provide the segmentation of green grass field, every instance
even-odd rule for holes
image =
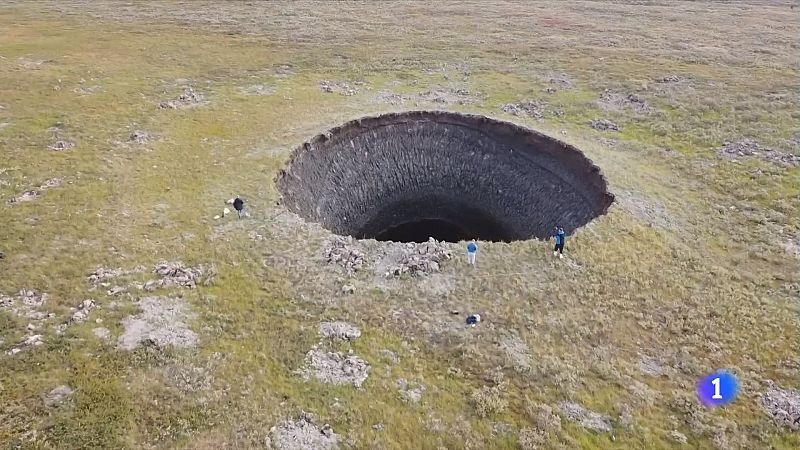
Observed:
[[[0,6],[0,247],[0,299],[27,288],[50,296],[38,310],[54,316],[35,321],[10,307],[0,307],[0,448],[267,448],[271,428],[306,411],[332,426],[343,448],[401,449],[604,448],[792,449],[800,447],[800,434],[771,420],[759,398],[774,386],[800,390],[800,259],[800,169],[755,156],[723,157],[718,152],[725,142],[751,138],[778,153],[800,155],[797,51],[800,26],[795,2],[355,2],[123,2],[87,1],[8,1]],[[351,277],[322,259],[330,233],[281,209],[274,179],[294,149],[318,133],[358,117],[392,111],[439,108],[481,114],[525,125],[576,145],[601,168],[618,200],[609,212],[569,238],[567,261],[552,260],[548,242],[484,243],[474,272],[458,257],[429,277],[386,280],[365,269]],[[115,344],[141,296],[179,296],[193,312],[187,324],[199,339],[196,347],[119,349]],[[360,339],[322,345],[362,357],[372,367],[361,389],[305,380],[297,374],[323,320],[345,320],[361,328]],[[150,270],[161,260],[213,268],[213,280],[194,289],[170,288],[110,295],[86,280],[97,267]],[[704,409],[695,397],[695,382],[719,368],[734,371],[742,385],[740,397],[726,408]],[[566,417],[559,406],[569,400],[610,418],[611,432],[595,432]],[[547,102],[543,120],[503,113],[501,104],[528,100]],[[419,93],[435,88],[468,90],[472,103],[433,103]],[[249,200],[251,217],[213,219],[237,193]],[[644,98],[650,112],[601,102],[605,90]],[[204,96],[204,103],[170,110],[158,104],[177,98],[189,86]],[[85,298],[97,302],[88,319],[56,332]],[[405,401],[396,387],[400,378],[426,386],[419,402]],[[466,330],[452,310],[485,312],[481,326]],[[43,398],[60,384],[75,391],[61,403],[47,406]],[[323,92],[322,80],[357,87],[355,95]],[[588,123],[601,117],[620,125],[620,132],[593,130]],[[656,361],[663,374],[652,377],[642,370],[643,361]],[[29,189],[41,192],[31,202],[8,202]],[[34,333],[43,343],[8,354]],[[154,137],[144,145],[128,141],[136,129]],[[403,105],[384,102],[381,92],[406,96]],[[48,150],[59,139],[76,144],[67,151]],[[94,334],[98,326],[110,330],[110,342]],[[152,278],[146,273],[127,276],[130,282]],[[364,242],[368,255],[384,244]],[[355,294],[342,295],[343,284],[354,284]],[[397,354],[399,362],[387,361],[385,349]],[[55,177],[61,186],[38,188]]]

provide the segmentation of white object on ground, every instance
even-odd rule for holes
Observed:
[[[230,209],[229,208],[225,208],[224,207],[222,216],[224,217],[228,214],[230,213]]]

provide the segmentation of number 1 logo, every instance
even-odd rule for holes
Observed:
[[[739,386],[738,381],[732,373],[723,371],[719,371],[708,376],[698,381],[697,390],[698,397],[703,404],[708,407],[717,407],[725,405],[735,400],[738,394]]]

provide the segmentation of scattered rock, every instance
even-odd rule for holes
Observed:
[[[328,264],[337,264],[345,268],[348,274],[352,274],[360,270],[364,263],[364,253],[353,245],[353,237],[334,236],[328,243],[325,250],[325,257]]]
[[[369,370],[369,364],[362,359],[354,355],[345,356],[340,352],[326,352],[318,348],[314,348],[306,354],[304,368],[299,371],[305,380],[315,378],[323,383],[338,384],[351,384],[359,388],[367,378]]]
[[[605,89],[598,102],[599,106],[605,110],[616,111],[627,109],[640,113],[647,114],[653,112],[653,108],[641,97],[635,94],[630,93],[628,94],[613,92]]]
[[[407,273],[413,276],[417,276],[425,274],[439,272],[441,263],[452,258],[450,248],[431,237],[427,242],[421,243],[411,243],[401,244],[403,249],[400,255],[399,264],[395,265],[389,269],[385,276],[400,276]]]
[[[319,331],[322,336],[331,339],[337,339],[349,341],[353,341],[360,337],[361,333],[360,329],[353,325],[342,321],[336,321],[332,322],[322,322],[319,327]]]
[[[140,130],[136,130],[130,134],[129,138],[129,142],[139,145],[144,145],[152,142],[155,138],[154,136],[146,132]]]
[[[10,199],[8,203],[21,203],[35,200],[46,190],[53,188],[59,187],[63,182],[63,178],[50,178],[52,179],[45,180],[38,188],[26,191],[17,196]]]
[[[529,116],[538,119],[542,119],[546,113],[547,103],[539,100],[530,100],[517,103],[509,103],[501,105],[501,110],[507,113],[517,116]]]
[[[610,432],[612,429],[612,422],[610,417],[601,414],[587,409],[577,403],[571,402],[562,402],[558,406],[567,419],[577,422],[584,428],[599,432]]]
[[[10,199],[8,203],[21,203],[31,201],[36,199],[39,195],[39,191],[35,190],[30,190],[24,192],[17,196]]]
[[[201,265],[194,267],[188,267],[179,261],[173,262],[162,262],[157,264],[152,272],[162,278],[155,280],[151,280],[145,283],[142,288],[147,291],[151,291],[160,288],[177,286],[192,289],[196,288],[198,283],[207,284],[213,282],[213,271]]]
[[[800,166],[800,155],[777,151],[760,145],[757,141],[749,138],[744,138],[733,142],[726,141],[719,151],[721,155],[729,157],[744,157],[757,156],[775,164],[790,167]]]
[[[345,284],[347,285],[343,285],[341,290],[343,294],[352,294],[354,293],[356,289],[354,285],[350,284]]]
[[[323,92],[330,93],[337,93],[341,95],[350,96],[357,94],[359,90],[358,87],[349,84],[345,82],[333,82],[325,80],[320,82],[320,88]]]
[[[308,413],[302,412],[299,419],[295,420],[289,419],[270,430],[270,442],[271,446],[279,450],[336,450],[339,446],[340,436],[334,433],[333,429],[327,423],[321,427],[316,425],[314,416]]]
[[[780,426],[788,428],[793,431],[800,431],[800,391],[791,389],[783,389],[770,382],[770,386],[767,392],[760,396],[759,403],[767,414]]]
[[[26,349],[26,348],[39,346],[43,344],[43,336],[38,334],[28,336],[14,347],[7,352],[8,355],[15,355]]]
[[[187,87],[184,92],[177,99],[161,102],[158,106],[162,109],[174,109],[187,108],[199,106],[205,103],[204,94],[197,92],[191,87]]]
[[[48,149],[52,151],[64,151],[69,150],[75,147],[75,143],[70,141],[64,140],[58,140],[49,146],[48,145]]]
[[[479,100],[466,89],[442,88],[434,88],[419,93],[416,97],[419,100],[443,104],[451,104],[466,105],[475,103]]]
[[[96,303],[93,300],[87,299],[80,304],[77,309],[72,315],[70,319],[70,324],[78,324],[83,322],[87,320],[89,315],[91,311],[97,307]]]
[[[672,430],[668,435],[669,439],[672,441],[681,445],[684,445],[688,443],[688,439],[685,435],[681,433],[676,430]]]
[[[620,131],[620,127],[616,124],[608,120],[604,119],[595,119],[590,122],[590,127],[597,130],[604,131]]]
[[[148,340],[160,347],[171,345],[184,348],[197,346],[198,338],[196,333],[190,329],[186,322],[193,318],[193,314],[189,311],[189,307],[183,299],[168,297],[147,297],[137,301],[137,306],[142,310],[140,314],[126,317],[123,321],[124,331],[118,342],[119,349],[132,350],[140,345],[144,341]]]
[[[387,103],[393,105],[400,105],[404,104],[407,99],[405,96],[391,92],[387,91],[379,91],[374,98],[375,103]]]
[[[45,406],[50,407],[56,406],[62,403],[75,392],[70,386],[62,385],[55,388],[45,395],[44,400]]]
[[[382,423],[378,423],[374,425],[373,424],[372,428],[377,431],[382,431],[385,429],[385,425]]]
[[[655,81],[658,83],[666,84],[671,83],[678,83],[686,79],[687,78],[677,75],[672,74],[674,75],[669,75],[658,78],[657,77]]]
[[[420,401],[426,390],[426,388],[424,385],[414,382],[412,388],[412,384],[408,383],[404,378],[400,378],[397,382],[398,387],[401,398],[406,402],[413,403],[417,403]]]

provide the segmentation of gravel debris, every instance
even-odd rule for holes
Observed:
[[[322,322],[319,327],[320,336],[321,335],[326,338],[333,339],[337,339],[349,341],[353,341],[359,338],[361,335],[360,329],[353,325],[342,321],[335,321],[333,322]]]
[[[335,434],[331,426],[327,424],[320,426],[316,424],[315,417],[311,414],[302,411],[298,419],[288,419],[279,425],[271,429],[267,444],[267,448],[274,448],[280,450],[334,450],[339,448],[340,435]]]
[[[783,389],[772,383],[767,392],[760,396],[759,402],[764,411],[780,426],[795,431],[800,430],[800,390],[788,389]]]
[[[616,124],[606,119],[595,119],[590,122],[590,127],[597,130],[604,131],[620,131],[620,127]]]
[[[318,348],[314,348],[306,354],[304,368],[299,371],[300,375],[306,380],[314,378],[324,383],[337,384],[351,384],[356,387],[361,387],[364,381],[368,378],[369,364],[365,361],[357,356],[351,354],[346,356],[340,352],[327,352]]]
[[[51,407],[56,406],[62,403],[70,397],[74,393],[73,389],[66,385],[62,385],[53,389],[47,394],[45,395],[43,400],[46,407]]]
[[[118,341],[118,347],[124,350],[132,350],[141,345],[143,341],[151,341],[160,347],[171,346],[182,348],[196,347],[198,340],[197,334],[191,330],[186,322],[192,320],[195,316],[189,311],[189,306],[183,299],[168,297],[146,297],[139,300],[136,304],[142,311],[138,315],[129,316],[123,319],[123,325],[125,329]]]

